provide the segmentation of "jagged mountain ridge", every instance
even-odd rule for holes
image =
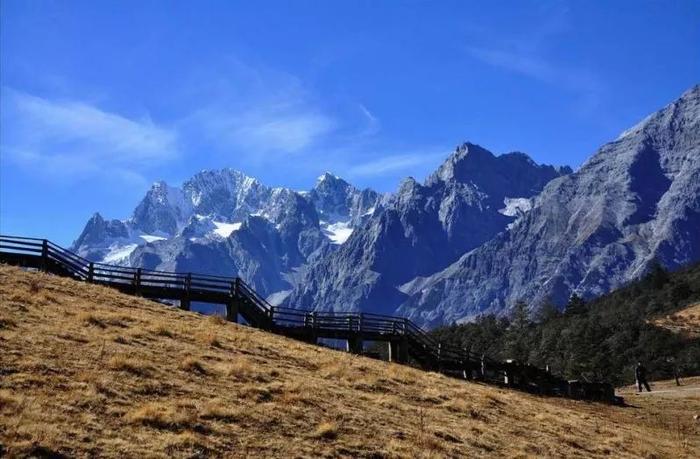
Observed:
[[[202,171],[179,187],[172,187],[163,182],[155,183],[127,220],[106,220],[99,214],[93,215],[71,248],[90,260],[166,270],[202,272],[232,276],[241,276],[266,295],[290,289],[299,270],[326,251],[331,251],[346,240],[356,226],[371,214],[381,195],[370,189],[358,190],[340,178],[328,173],[321,175],[313,189],[307,192],[297,192],[289,189],[267,187],[255,179],[231,168],[217,171]]]
[[[393,195],[380,196],[369,190],[359,191],[332,174],[323,174],[309,193],[270,188],[243,174],[223,178],[217,173],[199,173],[179,189],[156,183],[129,220],[106,220],[95,214],[73,247],[90,258],[164,269],[242,276],[265,294],[294,307],[330,310],[361,310],[405,315],[426,326],[468,319],[483,313],[505,314],[516,299],[526,299],[533,308],[547,299],[561,305],[573,291],[585,297],[597,296],[642,275],[655,259],[670,269],[700,259],[698,202],[700,194],[698,104],[700,90],[697,85],[674,103],[652,115],[602,148],[576,172],[537,164],[521,152],[496,156],[476,144],[464,143],[422,185],[409,177]]]
[[[505,232],[465,255],[449,267],[425,279],[417,279],[402,288],[408,299],[396,310],[424,324],[450,323],[485,313],[504,314],[519,299],[525,299],[533,308],[547,300],[562,305],[572,292],[587,298],[600,295],[640,277],[656,261],[671,270],[700,259],[700,86],[695,86],[674,102],[623,133],[618,139],[605,145],[575,173],[554,180],[534,199],[532,210]]]
[[[426,276],[444,268],[468,251],[486,242],[515,221],[528,210],[529,199],[541,190],[551,179],[572,172],[569,168],[556,169],[552,166],[538,165],[525,154],[513,153],[497,156],[476,144],[464,143],[422,185],[411,178],[405,180],[387,202],[377,208],[373,214],[339,250],[328,254],[310,268],[285,303],[294,307],[329,310],[355,310],[391,313],[406,299],[399,286],[419,276]]]

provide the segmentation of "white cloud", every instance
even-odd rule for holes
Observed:
[[[358,106],[362,115],[363,115],[366,121],[366,125],[361,132],[361,136],[370,136],[375,134],[379,132],[380,128],[380,123],[378,118],[364,105],[360,103]]]
[[[376,177],[404,171],[409,171],[414,170],[419,167],[430,166],[436,166],[449,155],[449,151],[436,151],[420,152],[386,156],[373,160],[348,168],[347,172],[350,177]]]
[[[150,119],[133,120],[80,101],[51,100],[3,87],[2,92],[2,143],[0,147],[7,158],[23,165],[38,165],[48,173],[80,176],[102,172],[110,172],[116,175],[133,176],[147,167],[170,160],[178,154],[176,133],[172,130],[157,126]]]
[[[208,153],[236,156],[237,160],[263,162],[269,159],[275,160],[281,155],[292,153],[302,153],[326,139],[338,125],[337,121],[310,91],[305,88],[300,79],[291,74],[273,69],[259,63],[252,65],[230,56],[211,65],[195,69],[182,87],[174,91],[182,95],[184,105],[189,106],[188,114],[181,119],[178,126],[186,139],[197,149],[206,144]]]
[[[295,153],[310,147],[322,139],[334,129],[335,122],[332,118],[302,104],[282,105],[276,104],[272,106],[261,106],[235,113],[227,112],[216,109],[210,109],[199,112],[196,118],[210,138],[226,147],[239,147],[250,154],[276,152]]]

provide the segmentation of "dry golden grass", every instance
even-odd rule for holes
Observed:
[[[57,453],[80,457],[189,457],[193,456],[286,457],[699,457],[698,426],[691,417],[700,411],[700,402],[693,392],[683,398],[628,396],[634,407],[625,408],[533,396],[483,385],[458,381],[436,374],[312,346],[217,319],[169,308],[151,301],[123,295],[113,290],[8,267],[0,267],[0,444],[10,457]]]
[[[664,328],[691,338],[700,338],[700,303],[696,303],[674,313],[653,321],[654,325]]]

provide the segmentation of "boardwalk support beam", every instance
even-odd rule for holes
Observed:
[[[48,242],[45,238],[42,242],[41,257],[41,263],[40,270],[44,272],[48,272]]]
[[[184,288],[185,292],[182,299],[180,301],[180,309],[184,310],[189,311],[191,306],[190,301],[192,277],[191,272],[186,275]]]
[[[226,307],[226,319],[231,322],[238,323],[239,307],[237,298],[231,298]]]
[[[354,354],[362,354],[363,350],[363,340],[359,334],[355,334],[355,335],[347,339],[347,351]]]
[[[405,339],[400,339],[398,340],[393,340],[389,342],[389,361],[397,363],[408,363],[408,347],[407,343]]]

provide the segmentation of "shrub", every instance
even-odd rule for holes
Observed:
[[[150,373],[150,368],[147,366],[142,364],[135,360],[126,358],[121,356],[115,356],[110,359],[107,366],[113,370],[126,372],[138,376],[148,376]]]
[[[180,368],[184,370],[202,375],[207,374],[207,371],[203,364],[197,359],[193,357],[188,357],[181,363]]]
[[[338,425],[334,422],[330,422],[326,421],[319,424],[313,434],[313,437],[318,439],[331,440],[336,439],[338,435]]]

